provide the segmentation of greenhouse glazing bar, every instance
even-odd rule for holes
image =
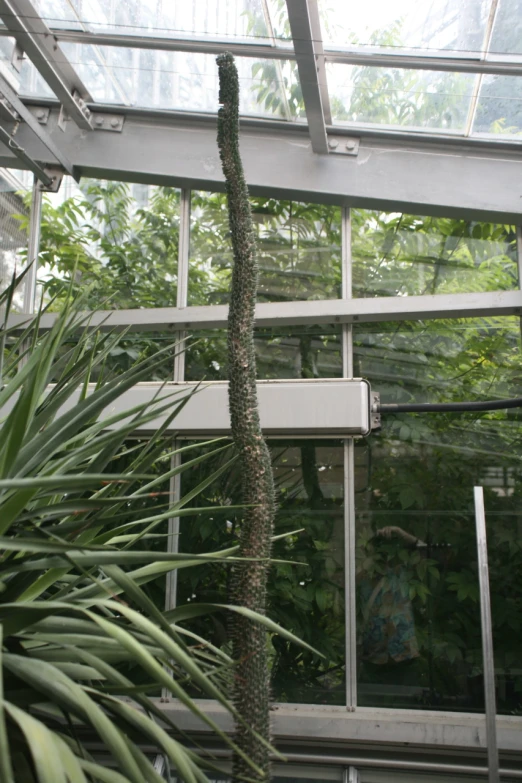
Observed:
[[[236,56],[281,60],[294,59],[294,50],[291,41],[282,41],[276,46],[259,43],[251,44],[227,40],[219,41],[194,38],[189,40],[171,35],[167,37],[142,36],[125,34],[102,33],[89,31],[66,30],[50,27],[54,37],[59,42],[163,51],[178,51],[213,54],[218,54],[225,49]],[[516,60],[503,59],[501,55],[488,55],[487,59],[471,55],[452,56],[431,54],[397,53],[369,52],[355,47],[349,50],[340,50],[329,48],[324,51],[325,62],[353,65],[420,70],[428,70],[513,76],[522,75],[522,64]],[[0,35],[7,35],[8,31],[0,31]]]
[[[0,15],[10,34],[29,57],[35,66],[62,104],[68,114],[82,130],[91,130],[90,111],[85,104],[92,99],[90,94],[56,42],[48,27],[37,13],[30,0],[0,0]]]
[[[317,38],[318,13],[316,4],[318,0],[287,0],[287,7],[301,86],[312,147],[314,153],[328,154],[328,142],[326,134],[326,119],[324,101],[328,96],[327,90],[321,88],[319,81],[320,70],[317,61],[322,55],[322,44]],[[323,65],[322,78],[325,78]]]

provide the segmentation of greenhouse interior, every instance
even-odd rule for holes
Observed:
[[[238,781],[373,783],[503,783],[522,779],[522,0],[103,0],[0,0],[0,783],[110,783]]]

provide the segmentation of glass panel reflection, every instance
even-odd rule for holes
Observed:
[[[390,214],[366,210],[352,210],[353,296],[358,297],[420,295],[515,289],[519,286],[515,227],[485,223],[471,222],[459,219],[426,217],[395,213]]]
[[[22,188],[16,192],[14,183],[0,175],[0,292],[4,291],[9,285],[14,273],[20,274],[26,262],[27,254],[29,210]],[[25,279],[21,281],[14,293],[11,307],[13,311],[23,311],[24,307]]]
[[[493,613],[499,712],[508,713],[522,709],[522,674],[515,659],[522,643],[522,627],[518,621],[520,606],[521,535],[519,510],[522,491],[522,472],[518,455],[522,444],[522,418],[517,410],[458,414],[385,414],[381,431],[356,444],[357,613],[358,623],[358,692],[361,705],[482,711],[484,706],[473,493],[474,484],[485,486]],[[515,396],[520,386],[520,336],[518,318],[483,319],[362,325],[353,329],[355,374],[368,378],[384,402],[427,401],[461,401]]]
[[[517,54],[522,54],[522,0],[499,0],[498,8],[495,19],[489,51],[492,54],[508,53]]]
[[[278,507],[275,534],[299,530],[303,531],[276,543],[273,554],[275,558],[299,562],[306,565],[274,564],[271,570],[269,589],[270,617],[324,654],[322,659],[275,635],[270,638],[273,695],[275,700],[299,703],[345,704],[344,597],[343,451],[339,442],[299,441],[274,441],[271,446]],[[239,513],[231,511],[181,518],[180,552],[206,552],[231,546],[241,522]],[[222,603],[227,597],[229,572],[221,566],[210,565],[178,571],[178,605],[195,601]],[[197,506],[232,505],[238,502],[238,474],[233,469],[198,497]],[[228,649],[228,632],[225,616],[214,615],[212,620],[205,618],[191,621],[190,628]],[[202,467],[196,466],[182,475],[182,495],[198,484],[217,466],[206,463]]]
[[[318,327],[293,327],[284,329],[268,328],[255,330],[254,341],[256,354],[257,374],[258,379],[328,378],[342,377],[341,331],[340,326],[330,327],[322,325]],[[210,332],[195,332],[185,354],[186,380],[228,380],[226,331],[222,330],[214,330]]]
[[[368,66],[353,66],[327,63],[328,84],[334,122],[340,124],[355,123],[374,124],[386,126],[400,126],[406,129],[419,129],[442,130],[448,133],[462,132],[465,128],[476,79],[475,75],[471,74],[436,71],[397,69]]]
[[[182,3],[176,2],[158,2],[153,0],[60,0],[34,0],[35,6],[50,27],[75,27],[95,32],[108,32],[124,35],[156,36],[200,38],[205,37],[243,39],[260,38],[266,40],[270,35],[270,20],[265,13],[263,0],[194,0]]]
[[[480,134],[490,134],[503,137],[515,137],[519,140],[522,133],[522,77],[512,76],[485,75],[482,79],[475,121],[473,127],[473,133]]]
[[[157,109],[202,111],[216,113],[219,107],[218,94],[218,75],[215,55],[208,54],[106,46],[93,46],[86,44],[62,43],[63,51],[93,97],[98,102]],[[267,61],[236,57],[240,83],[240,113],[246,115],[275,116],[281,119],[293,119],[296,115],[295,102],[289,92],[290,85],[298,86],[297,70],[288,61]]]
[[[125,309],[175,306],[177,293],[177,266],[179,235],[179,189],[159,186],[131,185],[124,183],[84,179],[79,186],[67,177],[59,193],[44,196],[39,263],[39,282],[44,285],[48,296],[63,295],[63,281],[75,270],[78,292],[83,293],[85,309]],[[60,298],[54,308],[59,309]]]
[[[341,210],[337,207],[261,198],[251,199],[259,265],[258,301],[282,301],[339,298],[341,291]],[[196,193],[192,193],[191,253],[188,302],[193,305],[225,304],[229,301],[232,255],[230,243],[226,197],[222,194]]]
[[[370,0],[354,9],[343,0],[319,0],[325,45],[329,47],[348,48],[353,45],[394,49],[401,48],[415,49],[418,53],[442,50],[446,52],[481,52],[490,8],[492,0],[430,0],[429,4],[419,3],[414,0],[397,0],[393,3],[383,0]]]

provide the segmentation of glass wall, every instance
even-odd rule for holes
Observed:
[[[341,209],[334,207],[254,197],[252,201],[253,217],[259,266],[259,280],[258,301],[284,301],[339,298],[341,294]],[[206,305],[228,303],[232,258],[226,202],[224,194],[193,193],[191,204],[191,242],[188,303],[193,305],[202,304]]]
[[[7,172],[5,177],[0,170],[0,293],[8,286],[14,273],[20,274],[27,260],[29,210],[27,202],[27,192],[22,183],[17,186],[15,177]],[[24,305],[25,281],[22,281],[14,294],[12,305],[13,311],[23,311]]]
[[[519,456],[522,443],[522,428],[519,413],[500,411],[488,413],[464,413],[386,414],[380,431],[357,443],[355,508],[357,576],[357,671],[359,703],[363,705],[426,709],[484,710],[478,581],[473,500],[473,485],[484,485],[487,511],[492,600],[499,712],[511,713],[519,708],[522,677],[515,660],[522,643],[520,616],[522,592],[519,588],[522,548],[520,507],[522,473]],[[354,328],[354,373],[368,378],[384,402],[458,402],[516,396],[520,381],[520,330],[518,318],[494,318],[367,324]]]
[[[79,186],[70,178],[66,178],[59,193],[44,195],[42,214],[39,282],[45,289],[47,299],[58,296],[53,308],[59,309],[64,276],[74,273],[78,288],[84,297],[86,309],[120,309],[174,307],[177,299],[177,269],[179,238],[179,190],[168,187],[135,185],[118,182],[83,179]]]
[[[477,570],[472,486],[485,486],[490,558],[498,711],[518,715],[522,709],[522,674],[517,657],[522,643],[522,516],[520,512],[522,419],[516,410],[484,413],[383,415],[382,428],[367,438],[354,441],[295,439],[270,442],[278,494],[277,533],[297,531],[277,544],[274,555],[299,565],[274,564],[270,578],[270,616],[323,653],[323,659],[273,635],[270,640],[274,699],[297,703],[479,712],[484,710]],[[429,296],[431,313],[437,296],[518,290],[516,228],[507,225],[391,213],[255,198],[253,202],[260,268],[260,301],[282,304],[254,333],[259,379],[366,377],[385,403],[471,401],[518,396],[520,387],[520,321],[515,316],[405,320],[403,316],[349,325],[340,319],[281,320],[285,303],[342,298]],[[201,308],[228,303],[232,259],[225,196],[86,180],[81,189],[44,204],[39,278],[58,302],[64,276],[76,267],[76,280],[91,309],[183,307],[187,323],[168,323],[168,314],[150,331],[129,331],[110,357],[110,371],[121,372],[138,359],[188,336],[184,357],[172,355],[154,370],[149,380],[225,380],[227,376],[226,330],[221,308],[211,329],[198,319]],[[183,516],[180,521],[179,549],[197,553],[230,546],[239,529],[237,474],[231,469],[205,488],[193,506],[225,506],[229,511]],[[209,565],[178,571],[177,605],[226,601],[229,574],[223,566]],[[185,621],[188,627],[229,650],[227,616],[218,613]],[[203,464],[187,470],[173,496],[185,495],[202,484],[219,465]],[[345,583],[355,583],[355,593],[345,602]],[[345,563],[344,540],[354,542]],[[351,237],[351,247],[342,247],[342,237]],[[151,596],[161,605],[163,592]]]
[[[337,441],[298,440],[294,441],[272,441],[271,447],[278,508],[274,534],[292,533],[274,546],[273,558],[293,562],[297,564],[275,563],[271,570],[269,584],[269,613],[274,620],[311,645],[323,656],[315,655],[275,635],[271,639],[272,690],[276,700],[302,703],[345,704],[344,528],[343,449]],[[180,551],[201,553],[228,547],[236,539],[241,523],[241,513],[232,510],[224,514],[184,517],[181,522]],[[187,602],[222,603],[227,599],[230,571],[221,566],[208,565],[180,572],[178,578],[178,601],[181,606]],[[231,470],[197,497],[197,506],[233,506],[240,502],[238,470]],[[229,640],[226,617],[214,617],[210,622],[206,617],[197,629],[200,634],[227,648]],[[183,474],[181,493],[186,494],[219,466],[204,463],[202,467],[196,466]]]

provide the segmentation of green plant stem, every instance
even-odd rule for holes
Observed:
[[[234,258],[228,326],[229,398],[232,436],[240,457],[242,500],[249,507],[242,520],[239,538],[241,557],[267,559],[270,555],[275,510],[274,487],[270,455],[260,427],[256,383],[256,366],[253,334],[258,275],[255,253],[255,238],[249,201],[239,150],[239,82],[233,55],[226,53],[217,58],[219,78],[218,148],[226,181],[231,236]],[[270,777],[269,753],[267,744],[260,742],[253,731],[268,741],[270,736],[270,691],[267,638],[265,630],[245,617],[235,616],[232,621],[233,656],[236,662],[234,700],[239,713],[253,732],[237,721],[236,726],[237,745],[263,770],[265,779]],[[231,588],[231,602],[265,614],[268,568],[264,562],[248,562],[234,567]],[[233,780],[252,774],[241,757],[235,754],[233,765]]]

